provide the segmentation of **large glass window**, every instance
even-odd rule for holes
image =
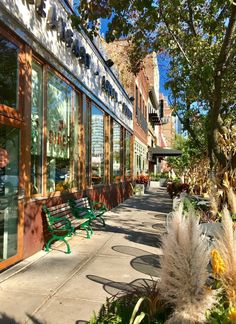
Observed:
[[[0,104],[8,106],[12,108],[17,109],[18,103],[18,54],[19,50],[16,45],[11,42],[0,35],[0,93]]]
[[[18,195],[19,173],[19,129],[4,125],[0,125],[0,225],[0,261],[4,260],[17,254],[17,239],[18,217]]]
[[[33,61],[32,70],[32,97],[31,120],[31,194],[37,194],[42,193],[42,149],[43,145],[42,140],[43,118],[43,101],[42,78],[42,67]]]
[[[72,107],[72,88],[66,83],[58,77],[51,73],[48,74],[47,103],[47,191],[49,192],[66,190],[72,186],[73,154],[74,141],[73,128],[71,123]]]
[[[131,135],[127,130],[125,133],[125,173],[126,177],[132,176],[131,175]]]
[[[112,148],[112,156],[113,164],[112,162],[113,176],[113,181],[119,181],[122,174],[121,171],[121,126],[115,122],[113,120],[113,129]]]
[[[92,106],[91,117],[92,120],[91,125],[91,158],[92,166],[91,164],[92,170],[92,184],[95,184],[104,183],[104,142],[105,138],[104,133],[104,113],[99,109],[95,106]]]

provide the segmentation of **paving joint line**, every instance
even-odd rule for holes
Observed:
[[[114,234],[112,234],[100,248],[98,249],[83,262],[82,262],[81,266],[71,273],[57,288],[47,296],[39,306],[32,312],[31,316],[33,316],[38,313],[47,302],[54,296],[55,296],[58,291],[65,286],[67,282],[69,282],[72,278],[89,264],[92,260],[96,259],[98,252],[100,250],[104,247]],[[23,322],[23,324],[27,324],[32,319],[28,318]]]

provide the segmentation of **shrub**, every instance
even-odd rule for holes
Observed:
[[[147,184],[149,181],[149,176],[145,175],[140,175],[136,177],[135,182],[138,184]]]
[[[97,316],[95,313],[89,323],[92,324],[122,324],[135,323],[135,317],[138,323],[149,324],[161,324],[165,322],[170,313],[170,309],[166,307],[161,299],[159,291],[159,282],[155,280],[149,280],[143,279],[141,284],[139,283],[136,287],[133,283],[131,292],[124,295],[118,297],[114,296],[106,300],[106,303],[102,307]],[[141,323],[138,321],[139,314],[142,319]]]
[[[182,192],[190,193],[190,188],[189,184],[185,183],[181,183],[181,182],[178,178],[177,180],[173,180],[173,181],[168,183],[167,186],[167,191],[169,194],[171,198],[179,196]]]

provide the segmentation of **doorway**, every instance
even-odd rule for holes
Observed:
[[[23,45],[0,26],[0,54],[1,58],[0,63],[0,271],[23,258],[23,232],[24,198],[24,182],[22,174],[25,170],[22,158],[23,154],[21,153],[24,146],[21,136],[22,129],[25,129],[25,121],[23,115],[23,107],[25,73],[24,72],[24,60],[25,54]]]

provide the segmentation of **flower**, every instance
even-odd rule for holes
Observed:
[[[149,176],[141,175],[139,175],[135,180],[137,184],[145,184],[149,182]]]
[[[230,321],[235,321],[236,319],[236,307],[230,307],[229,310],[228,317]]]
[[[217,250],[215,249],[214,248],[211,252],[212,260],[212,270],[214,274],[222,275],[225,271],[225,264],[221,256]]]

